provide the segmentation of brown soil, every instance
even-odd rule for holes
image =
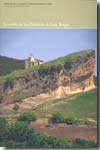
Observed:
[[[71,139],[80,138],[88,140],[93,140],[97,141],[97,129],[96,125],[95,127],[90,127],[83,125],[85,126],[81,125],[67,125],[63,123],[60,124],[50,125],[47,124],[47,120],[45,119],[43,120],[37,120],[36,122],[32,122],[31,125],[31,127],[33,127],[37,133],[41,133],[45,132],[52,136],[56,137],[60,137],[65,139],[67,140]]]

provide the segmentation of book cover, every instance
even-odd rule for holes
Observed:
[[[98,116],[97,105],[97,4],[96,0],[41,0],[1,0],[0,3],[0,147],[11,148],[13,149],[18,148],[30,149],[34,148],[41,149],[47,148],[52,149],[56,148],[67,149],[74,148],[78,149],[85,148],[98,148],[97,125],[98,121],[97,114]]]

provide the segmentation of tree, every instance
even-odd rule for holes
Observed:
[[[21,121],[17,121],[14,126],[13,124],[9,129],[9,134],[8,139],[9,141],[13,141],[19,143],[26,143],[26,148],[27,146],[31,147],[31,142],[34,143],[34,140],[36,135],[33,129],[28,127],[28,123],[26,122]]]
[[[56,123],[60,123],[64,122],[64,117],[60,112],[56,112],[52,114],[52,116],[49,121],[50,123],[50,121],[55,124]]]
[[[36,114],[32,111],[28,111],[30,112],[25,112],[21,114],[20,115],[18,119],[20,121],[27,121],[29,124],[31,121],[35,121],[36,119]]]

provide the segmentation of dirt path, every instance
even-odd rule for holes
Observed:
[[[45,120],[39,121],[39,120],[33,123],[31,123],[31,125],[35,130],[38,134],[39,133],[45,132],[52,136],[59,137],[61,137],[68,140],[69,139],[82,138],[88,140],[93,140],[97,141],[97,128],[95,127],[89,127],[81,125],[68,125],[61,123],[63,124],[58,124],[54,125],[46,126],[47,125],[47,121]]]

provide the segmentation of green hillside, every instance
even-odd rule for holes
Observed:
[[[82,119],[91,118],[96,120],[97,118],[97,91],[95,90],[91,90],[93,91],[83,92],[85,93],[80,93],[68,96],[65,98],[55,99],[45,103],[46,104],[42,104],[35,108],[32,109],[37,113],[37,115],[40,117],[48,117],[54,112],[60,112],[66,116],[74,116],[74,117]]]
[[[13,71],[15,71],[19,69],[24,69],[25,63],[24,65],[24,60],[18,60],[11,58],[6,57],[4,56],[0,56],[0,76],[8,74],[12,72]]]
[[[62,57],[60,57],[56,59],[50,61],[44,64],[47,65],[60,64],[61,64],[62,61],[62,63],[67,62],[73,62],[77,59],[76,58],[81,56],[82,57],[87,54],[91,52],[93,52],[93,50],[89,49],[85,49],[87,50],[83,50],[72,53]]]
[[[61,66],[61,64],[65,63],[66,61],[66,63],[73,62],[77,59],[76,58],[81,56],[81,57],[91,52],[93,52],[93,50],[89,49],[85,50],[83,50],[78,52],[72,53],[68,55],[61,57],[58,58],[44,63],[40,65],[34,66],[32,68],[24,69],[24,60],[17,60],[10,58],[4,57],[0,57],[0,75],[1,75],[0,79],[16,78],[17,75],[18,77],[18,75],[26,73],[34,70],[45,69],[50,68],[52,66],[54,68],[58,66],[58,70]],[[11,72],[14,71],[17,70],[16,72]]]

